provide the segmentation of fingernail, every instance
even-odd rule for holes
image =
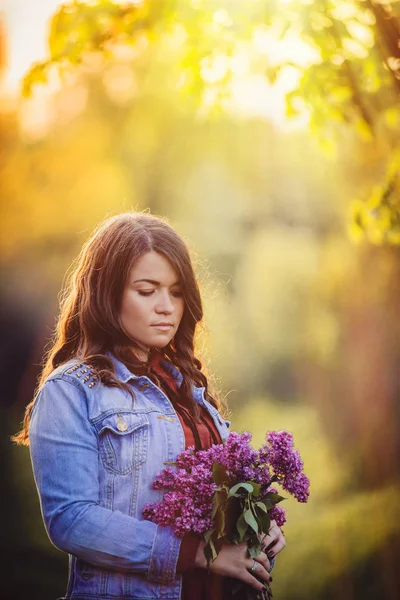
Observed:
[[[262,584],[264,585],[264,588],[269,589],[269,585],[272,581],[272,578],[270,578],[270,580],[266,583]]]
[[[269,551],[267,554],[267,555],[269,558],[273,558],[274,557],[274,553],[273,551]]]

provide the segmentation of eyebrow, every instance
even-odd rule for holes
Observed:
[[[132,282],[135,283],[146,282],[156,286],[158,286],[162,284],[158,281],[150,279],[139,279]],[[181,284],[180,283],[179,279],[178,281],[174,282],[170,287]]]

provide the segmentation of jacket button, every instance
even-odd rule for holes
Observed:
[[[121,415],[119,413],[117,423],[117,428],[120,432],[124,432],[128,429],[128,425]]]

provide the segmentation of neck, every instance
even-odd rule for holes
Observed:
[[[142,347],[134,346],[130,346],[129,350],[135,358],[136,359],[143,363],[147,363],[149,359],[150,351],[150,349],[147,349]]]
[[[149,359],[149,352],[141,349],[136,349],[134,353],[139,360],[144,363],[147,363]]]

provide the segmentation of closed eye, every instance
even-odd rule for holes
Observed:
[[[139,295],[146,297],[148,297],[154,294],[155,290],[146,291],[142,290],[137,290]],[[176,298],[178,298],[183,297],[183,293],[180,291],[171,291],[171,295]]]

